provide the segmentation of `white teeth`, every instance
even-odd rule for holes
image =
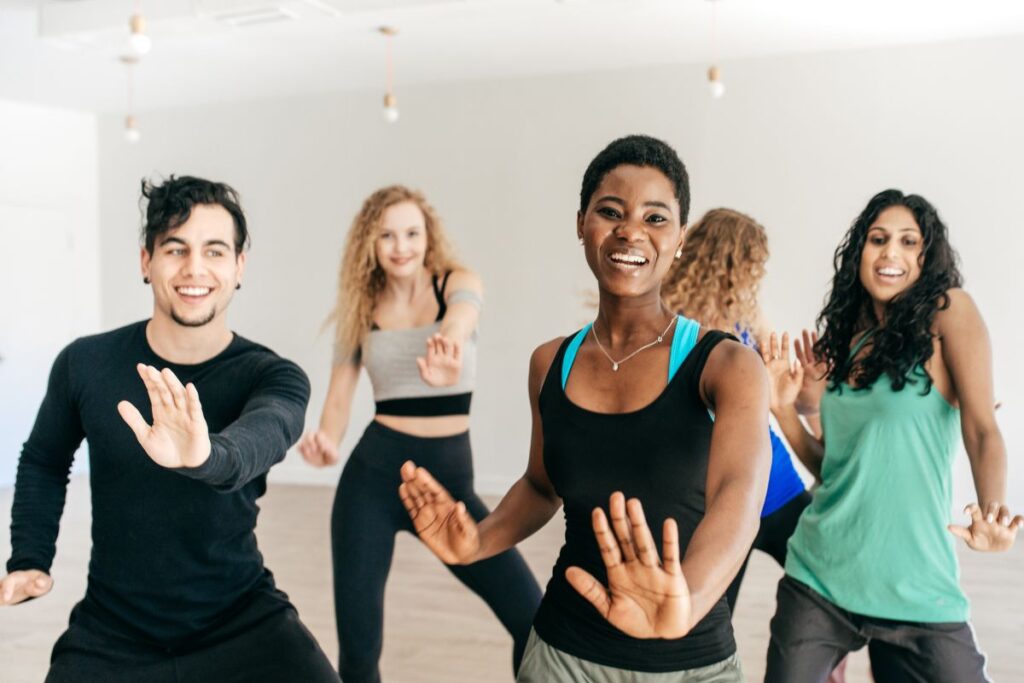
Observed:
[[[612,261],[622,263],[636,265],[642,265],[647,263],[647,259],[642,257],[626,254],[613,254],[609,257]]]
[[[901,276],[905,273],[903,270],[895,268],[882,268],[878,270],[879,274],[887,276]]]
[[[210,288],[204,287],[179,287],[175,289],[181,294],[187,296],[204,296],[210,293]]]

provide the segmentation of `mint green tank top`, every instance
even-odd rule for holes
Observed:
[[[955,554],[955,538],[947,530],[952,502],[952,468],[960,433],[959,411],[951,406],[934,387],[922,397],[920,383],[906,385],[902,391],[892,391],[890,378],[884,374],[868,389],[855,391],[848,385],[826,393],[820,406],[825,445],[821,482],[789,542],[785,572],[839,607],[861,615],[903,621],[930,622],[963,622],[969,619],[969,604],[959,585],[959,568]]]

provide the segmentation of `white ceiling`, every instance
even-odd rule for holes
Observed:
[[[549,74],[668,63],[708,63],[711,58],[712,1],[694,0],[142,0],[154,46],[136,70],[136,109],[141,110],[300,93],[383,88],[385,45],[375,28],[388,23],[401,31],[394,41],[396,90],[408,84]],[[718,52],[726,74],[729,60],[776,54],[860,48],[1024,33],[1024,1],[1015,0],[718,0]],[[127,18],[136,3],[129,0],[0,0],[0,98],[100,111],[123,111],[126,97],[125,69],[116,58],[126,50]],[[297,18],[235,29],[211,18],[219,9],[276,5]]]

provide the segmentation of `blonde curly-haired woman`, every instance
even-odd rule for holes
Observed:
[[[680,254],[662,288],[663,297],[673,310],[714,328],[734,334],[747,346],[758,348],[758,340],[765,336],[765,326],[758,299],[759,288],[769,254],[767,234],[763,226],[746,214],[728,208],[717,208],[707,212],[688,233]],[[785,563],[788,542],[802,513],[812,498],[798,475],[786,446],[774,430],[768,428],[773,452],[767,492],[761,513],[761,523],[751,550],[757,549],[773,557],[783,567]],[[740,588],[750,555],[725,593],[730,610],[734,612]],[[842,683],[845,679],[845,659],[830,676],[829,683]],[[817,415],[806,415],[810,424],[820,433]]]
[[[383,637],[383,598],[397,531],[414,531],[398,496],[400,464],[410,457],[427,462],[450,489],[457,490],[470,515],[479,520],[489,511],[473,490],[472,458],[468,428],[470,403],[475,382],[476,328],[482,303],[482,288],[478,276],[457,264],[437,214],[421,193],[393,185],[372,193],[353,221],[342,259],[337,302],[331,319],[336,323],[334,367],[318,430],[304,436],[298,448],[310,465],[325,466],[338,462],[338,446],[348,425],[353,395],[361,368],[365,368],[373,386],[377,412],[343,468],[332,511],[332,540],[335,606],[339,644],[339,672],[344,683],[380,682],[378,666]],[[485,601],[514,639],[513,668],[518,668],[540,596],[539,586],[520,555],[514,549],[473,565],[448,567],[455,576]]]

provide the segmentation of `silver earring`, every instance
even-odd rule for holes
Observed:
[[[682,249],[680,247],[675,254],[675,258],[677,259],[681,258],[682,253]]]
[[[581,236],[578,240],[578,243],[583,246],[584,240]]]

